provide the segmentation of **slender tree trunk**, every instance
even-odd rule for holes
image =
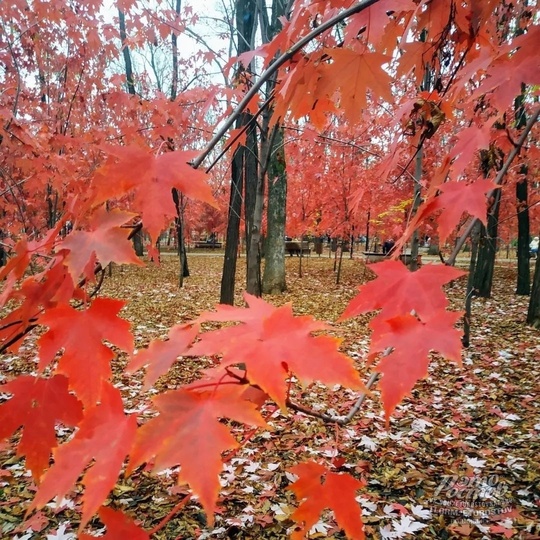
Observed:
[[[267,233],[265,248],[265,262],[263,280],[263,292],[267,294],[278,294],[286,291],[285,255],[285,246],[284,239],[285,235],[286,217],[287,179],[284,145],[284,136],[282,128],[276,127],[274,142],[272,146],[268,175]]]
[[[421,184],[422,170],[423,152],[422,148],[419,148],[415,161],[415,168],[413,204],[411,212],[412,217],[416,213],[421,203]],[[416,271],[418,268],[419,242],[419,235],[417,229],[413,233],[411,240],[411,257],[409,267],[411,271]]]
[[[254,126],[250,128],[252,135],[247,134],[247,146],[239,147],[234,154],[232,163],[231,184],[224,263],[221,282],[220,303],[233,305],[239,240],[240,236],[240,220],[242,205],[242,191],[244,186],[249,193],[248,198],[254,193],[253,202],[246,203],[246,209],[249,208],[249,216],[245,214],[247,240],[245,249],[250,250],[251,229],[256,198],[258,177],[257,172],[257,155],[249,150],[249,144],[256,140]],[[241,54],[253,48],[253,42],[256,28],[257,0],[236,0],[237,53]],[[248,124],[250,114],[243,113],[236,122],[236,129]],[[240,79],[242,75],[242,69],[235,76]]]
[[[171,33],[172,57],[172,75],[171,90],[170,94],[171,98],[171,102],[175,100],[178,93],[178,52],[177,35],[173,30]],[[179,17],[181,9],[181,0],[176,0],[175,9],[176,16]]]
[[[231,182],[231,189],[229,203],[224,262],[221,282],[220,303],[234,305],[234,294],[238,249],[240,237],[240,222],[242,207],[243,173],[243,155],[245,151],[245,147],[239,147],[234,154],[232,163]],[[241,121],[237,124],[241,125]]]
[[[124,12],[118,7],[119,27],[120,37],[125,66],[126,80],[127,87],[129,95],[136,95],[131,57],[129,49],[126,42],[127,36],[125,17]],[[143,236],[142,231],[138,231],[133,238],[133,242],[134,250],[137,256],[142,257],[144,253]]]
[[[119,25],[120,37],[121,43],[125,66],[126,77],[126,81],[129,94],[136,95],[131,57],[129,49],[126,42],[127,38],[127,33],[126,29],[125,16],[123,11],[118,7]]]
[[[536,328],[540,328],[540,256],[537,255],[536,260],[533,282],[527,317],[526,322],[530,325]]]
[[[470,343],[470,334],[472,319],[472,302],[473,298],[476,294],[474,287],[474,269],[476,268],[481,221],[477,221],[471,233],[471,255],[469,267],[469,272],[465,302],[464,325],[464,334],[462,338],[463,347],[469,347]]]
[[[517,283],[516,294],[521,295],[530,295],[530,270],[529,241],[530,223],[528,205],[528,186],[527,179],[524,178],[516,183],[516,195],[517,207],[518,229],[517,252]]]
[[[491,209],[487,217],[487,228],[482,225],[480,237],[480,244],[477,262],[474,274],[474,280],[476,293],[479,297],[490,298],[492,289],[494,271],[497,246],[498,224],[498,218],[499,214],[501,190],[496,190],[494,194],[494,201]]]

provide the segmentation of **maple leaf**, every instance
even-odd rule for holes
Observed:
[[[439,208],[444,209],[439,218],[439,237],[442,245],[458,223],[461,216],[465,211],[481,220],[485,225],[487,221],[487,206],[486,193],[501,187],[489,180],[482,179],[478,179],[474,182],[469,184],[465,184],[461,182],[448,182],[439,186],[442,194],[435,198],[434,203],[430,210],[434,211]]]
[[[125,539],[134,540],[149,540],[149,534],[136,525],[132,519],[122,512],[108,507],[100,507],[98,514],[100,519],[106,527],[107,530],[104,536],[100,537],[106,540],[121,540]],[[84,534],[80,534],[78,540],[95,540],[95,536]]]
[[[150,388],[158,378],[168,370],[176,359],[183,354],[188,351],[189,347],[197,335],[200,329],[200,325],[195,324],[191,325],[176,325],[170,329],[167,341],[152,341],[146,350],[141,351],[136,355],[132,357],[130,362],[126,369],[128,373],[133,372],[145,365],[149,365],[147,369],[144,381],[146,389]]]
[[[102,383],[111,376],[110,361],[114,356],[113,351],[101,341],[106,340],[127,352],[132,352],[134,347],[133,337],[129,329],[130,324],[116,315],[126,303],[117,299],[95,299],[88,309],[79,311],[68,305],[60,305],[46,311],[38,320],[39,325],[49,326],[49,330],[38,339],[40,361],[39,366],[41,370],[52,361],[59,350],[64,350],[58,365],[57,372],[68,375],[70,386],[85,405],[92,405],[98,402],[101,394]]]
[[[429,351],[435,351],[461,365],[461,332],[453,327],[461,316],[461,312],[448,312],[440,310],[424,322],[409,314],[383,319],[379,316],[372,320],[370,324],[373,334],[370,349],[370,357],[393,347],[393,352],[382,358],[375,369],[383,375],[379,385],[387,419],[401,400],[411,392],[417,381],[428,376]]]
[[[351,300],[341,318],[343,319],[371,311],[381,309],[385,319],[408,313],[414,310],[420,319],[429,318],[438,311],[443,310],[448,306],[448,300],[441,288],[444,284],[463,276],[464,272],[453,267],[432,264],[424,265],[416,272],[411,272],[405,265],[398,261],[391,260],[381,262],[369,267],[378,275],[376,279],[359,287],[359,294]]]
[[[344,530],[349,538],[360,540],[365,538],[361,516],[361,509],[356,500],[356,492],[366,484],[345,473],[340,474],[329,471],[326,467],[312,461],[299,464],[288,470],[298,476],[298,480],[288,487],[302,503],[290,517],[299,524],[300,528],[294,531],[290,537],[294,540],[299,540],[305,537],[311,528],[317,521],[321,513],[326,509],[332,509],[337,522]]]
[[[137,424],[135,416],[125,416],[121,393],[110,384],[104,384],[100,403],[86,410],[85,415],[72,439],[54,450],[54,464],[44,475],[41,484],[31,505],[30,510],[41,508],[54,497],[63,498],[75,484],[80,475],[84,473],[82,482],[85,487],[83,498],[83,509],[80,528],[82,529],[101,505],[115,484],[125,458],[135,439]]]
[[[165,153],[156,157],[145,149],[137,146],[107,146],[106,151],[113,157],[96,174],[93,182],[96,189],[95,202],[99,204],[111,198],[120,197],[133,190],[136,191],[130,206],[141,213],[145,228],[155,242],[168,219],[176,217],[176,209],[172,197],[172,189],[176,188],[188,197],[201,200],[212,205],[216,204],[207,180],[207,175],[202,171],[194,169],[188,163],[198,155],[198,151],[178,151]]]
[[[23,432],[17,448],[17,456],[26,455],[26,467],[32,471],[33,478],[38,482],[40,477],[49,464],[51,452],[57,445],[55,430],[55,425],[60,422],[67,426],[72,427],[76,426],[82,417],[82,404],[77,398],[68,392],[68,379],[62,375],[56,375],[47,379],[30,376],[21,376],[1,386],[0,391],[13,394],[12,398],[0,405],[0,439],[8,437],[23,425]]]
[[[111,261],[120,264],[134,264],[139,265],[143,264],[133,251],[132,243],[128,239],[128,231],[120,226],[133,219],[136,214],[114,210],[107,212],[105,208],[99,208],[95,213],[89,225],[90,231],[73,231],[58,245],[57,250],[69,250],[65,258],[65,263],[74,279],[78,280],[84,270],[85,277],[90,278],[94,276],[94,267],[96,258],[104,269]]]
[[[182,466],[178,483],[187,482],[199,498],[211,525],[220,487],[218,476],[223,467],[221,453],[229,449],[238,448],[238,444],[226,425],[220,422],[219,418],[227,418],[251,425],[262,427],[266,426],[255,404],[243,399],[244,385],[221,385],[209,391],[200,391],[180,389],[165,393],[154,398],[153,401],[160,413],[139,429],[136,442],[131,453],[128,473],[142,463],[155,458],[154,469],[158,471],[178,465]]]
[[[380,97],[389,102],[393,100],[391,89],[392,77],[381,67],[391,60],[389,56],[376,52],[361,53],[358,51],[345,48],[338,48],[325,50],[332,58],[332,63],[325,65],[322,71],[322,75],[317,88],[317,95],[321,94],[331,97],[338,88],[341,96],[340,105],[349,120],[353,122],[361,117],[362,111],[367,105],[367,94],[368,88],[372,91],[375,99]]]
[[[317,321],[309,316],[294,316],[290,304],[276,308],[263,300],[244,293],[248,308],[236,308],[229,306],[218,306],[216,313],[203,314],[197,321],[240,321],[242,324],[205,333],[189,352],[188,355],[223,355],[221,365],[225,367],[241,363],[245,364],[248,378],[252,384],[259,386],[284,409],[286,402],[290,372],[294,373],[304,386],[317,380],[327,385],[339,384],[354,389],[362,389],[363,385],[351,359],[338,351],[340,340],[327,336],[311,336],[312,332],[328,329],[327,325]]]

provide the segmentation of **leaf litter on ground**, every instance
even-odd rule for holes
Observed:
[[[210,529],[195,496],[152,539],[286,538],[293,525],[290,517],[300,503],[287,488],[296,478],[286,470],[303,460],[334,464],[337,471],[346,471],[368,483],[357,496],[367,538],[480,538],[513,537],[533,540],[540,535],[539,445],[540,419],[538,402],[540,345],[537,331],[524,325],[528,298],[514,295],[515,267],[498,265],[492,299],[474,299],[472,346],[463,351],[464,367],[433,357],[428,375],[394,411],[387,431],[378,389],[366,401],[351,423],[341,429],[289,409],[287,414],[270,404],[261,411],[273,431],[259,430],[246,436],[245,428],[235,424],[233,429],[239,441],[248,436],[248,443],[226,461],[220,481],[222,487],[214,527]],[[130,301],[119,315],[131,322],[137,350],[144,349],[152,340],[165,339],[171,326],[189,322],[218,304],[223,257],[207,254],[189,257],[191,276],[178,288],[178,260],[165,254],[160,265],[149,263],[144,267],[115,266],[99,294]],[[342,339],[342,351],[354,359],[365,381],[370,373],[365,359],[369,346],[368,314],[336,323],[355,294],[357,286],[374,277],[359,259],[344,259],[340,284],[336,284],[333,259],[310,257],[302,259],[302,277],[298,277],[299,258],[287,258],[287,293],[265,299],[278,307],[291,301],[295,315],[307,314],[332,325],[332,334]],[[64,505],[54,509],[47,507],[34,515],[30,534],[23,526],[24,516],[35,489],[20,460],[2,445],[0,538],[38,538],[76,529],[80,519],[76,506],[82,497],[79,488],[72,491]],[[120,478],[110,497],[110,504],[129,513],[147,530],[155,527],[190,490],[176,483],[178,468],[164,471],[155,476],[141,467],[125,478]],[[147,419],[156,415],[148,398],[198,379],[200,371],[213,365],[210,358],[181,358],[145,392],[142,371],[126,375],[127,355],[119,351],[113,366],[115,382],[124,394],[126,410]],[[318,411],[345,415],[359,395],[348,389],[313,384],[295,392],[294,401]],[[3,381],[36,368],[36,337],[27,338],[19,354],[4,357]],[[464,479],[505,498],[481,509],[478,502],[459,507],[459,484],[452,484],[452,478]],[[345,538],[331,513],[325,512],[309,533],[310,538]],[[463,309],[464,279],[445,287],[453,309]],[[235,305],[244,305],[241,295],[246,276],[239,264]],[[96,532],[103,528],[96,518],[90,523]],[[206,323],[207,328],[218,328],[217,323]]]

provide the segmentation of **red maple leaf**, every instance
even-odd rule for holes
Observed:
[[[304,386],[317,380],[327,385],[339,384],[354,389],[362,389],[363,385],[351,359],[338,351],[340,340],[327,336],[312,336],[313,332],[328,329],[327,325],[317,321],[310,316],[294,316],[290,304],[277,308],[260,299],[245,293],[248,308],[237,308],[219,305],[216,313],[203,314],[197,321],[241,321],[242,324],[205,333],[189,352],[190,355],[223,355],[221,366],[225,367],[241,363],[245,364],[248,378],[251,383],[260,387],[284,409],[286,402],[290,372],[294,373]]]
[[[131,360],[126,369],[128,373],[133,372],[145,365],[148,365],[145,377],[145,388],[150,388],[158,378],[168,370],[177,358],[187,352],[191,344],[199,332],[200,326],[196,324],[191,325],[176,325],[170,329],[167,341],[152,341],[146,350],[139,351],[137,355],[132,356]]]
[[[176,209],[172,197],[172,188],[176,188],[188,197],[201,200],[212,205],[216,204],[207,180],[207,175],[202,171],[194,169],[188,163],[198,155],[198,151],[176,151],[155,156],[143,148],[136,146],[107,146],[106,151],[112,156],[107,162],[95,175],[94,182],[96,188],[95,202],[99,204],[111,198],[120,197],[131,191],[135,191],[130,207],[141,213],[145,228],[154,242],[166,223],[166,219],[170,219],[176,216]]]
[[[126,229],[120,226],[133,219],[135,214],[113,210],[108,212],[103,208],[99,208],[94,215],[90,223],[88,231],[76,230],[72,232],[58,245],[57,250],[69,250],[65,258],[65,262],[74,280],[78,280],[83,272],[87,278],[93,277],[96,258],[104,268],[111,262],[142,265],[143,264],[135,254]]]
[[[8,437],[23,425],[23,432],[17,448],[17,456],[26,455],[26,467],[32,471],[33,478],[38,482],[44,470],[48,468],[51,452],[57,445],[55,426],[60,422],[67,426],[73,427],[77,425],[82,417],[82,404],[76,397],[68,392],[68,379],[62,375],[56,375],[48,379],[31,376],[21,376],[1,386],[0,391],[13,394],[12,398],[0,405],[0,439]]]
[[[110,384],[105,384],[102,392],[101,403],[88,409],[73,438],[54,451],[54,464],[45,474],[29,510],[40,509],[50,500],[56,496],[60,498],[64,497],[75,484],[80,475],[84,474],[82,482],[86,488],[83,497],[83,509],[80,528],[82,529],[101,505],[116,482],[124,461],[134,441],[137,425],[135,416],[125,416],[120,392]]]
[[[40,362],[38,366],[42,369],[52,361],[59,350],[65,350],[59,361],[57,371],[68,376],[70,386],[85,405],[93,405],[100,399],[102,383],[111,376],[110,361],[114,356],[113,351],[101,341],[106,340],[123,350],[132,353],[134,346],[133,337],[129,329],[131,324],[116,316],[126,302],[113,299],[96,299],[87,310],[79,311],[68,305],[61,305],[46,311],[38,320],[39,324],[50,327],[48,331],[41,336],[38,341]]]
[[[160,471],[180,464],[181,468],[180,482],[187,482],[197,495],[208,516],[209,523],[213,523],[213,516],[220,487],[218,476],[223,467],[220,453],[239,446],[226,425],[219,421],[221,417],[264,428],[266,424],[257,410],[257,406],[243,398],[244,385],[221,385],[208,391],[200,391],[180,389],[161,394],[153,399],[160,415],[150,420],[139,430],[136,442],[132,451],[128,471],[131,471],[140,464],[155,458],[154,469]]]
[[[403,398],[410,393],[417,381],[427,376],[430,351],[435,351],[461,365],[461,332],[454,327],[455,323],[461,316],[462,312],[449,312],[440,310],[424,322],[409,314],[398,316],[388,319],[384,319],[378,316],[370,323],[373,333],[370,350],[370,356],[374,355],[392,348],[392,352],[381,359],[375,369],[383,375],[379,385],[381,390],[384,407],[387,418]]]
[[[105,540],[149,540],[149,534],[145,531],[138,527],[132,519],[122,512],[108,507],[101,507],[98,513],[100,519],[107,529],[105,535],[101,537]],[[95,540],[95,536],[88,535],[83,533],[79,535],[79,540]]]
[[[416,224],[438,210],[443,209],[438,220],[439,226],[438,230],[440,243],[443,244],[457,225],[464,211],[479,219],[485,224],[487,220],[487,212],[488,208],[487,204],[486,193],[501,187],[489,180],[481,179],[477,179],[475,182],[469,183],[450,181],[439,186],[441,193],[426,202],[420,210],[415,222]]]
[[[443,285],[466,274],[452,267],[441,265],[428,264],[423,266],[416,272],[411,272],[402,262],[390,260],[369,267],[378,275],[376,279],[359,287],[359,294],[351,300],[344,313],[342,319],[375,310],[382,309],[382,314],[385,319],[409,313],[414,310],[420,319],[428,318],[437,312],[445,309],[448,305],[448,300],[442,289]]]
[[[357,540],[365,539],[361,514],[361,508],[355,499],[357,491],[364,486],[365,482],[360,481],[345,473],[341,474],[331,472],[322,465],[314,462],[305,462],[290,468],[291,472],[299,477],[288,489],[292,490],[298,499],[303,501],[290,517],[301,526],[290,535],[293,540],[300,540],[306,537],[309,531],[325,509],[331,509],[334,513],[337,522],[344,530],[349,538]]]
[[[332,58],[332,63],[321,66],[322,75],[317,87],[317,95],[332,97],[336,90],[340,90],[340,105],[350,122],[360,118],[367,105],[368,88],[372,91],[375,100],[380,97],[391,103],[393,99],[391,89],[392,77],[381,67],[391,60],[389,56],[376,52],[362,52],[346,48],[334,48],[326,51]]]

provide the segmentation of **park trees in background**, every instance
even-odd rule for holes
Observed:
[[[302,219],[318,226],[343,211],[336,224],[356,225],[349,199],[379,216],[392,207],[408,211],[398,248],[423,228],[436,231],[440,246],[457,243],[447,260],[451,264],[477,218],[486,224],[487,206],[497,191],[512,197],[525,165],[532,178],[538,175],[537,45],[540,34],[535,7],[525,19],[498,1],[365,0],[358,3],[336,0],[292,5],[280,33],[252,54],[264,60],[258,78],[243,69],[235,80],[244,92],[236,109],[216,122],[215,133],[202,150],[216,93],[208,84],[179,89],[174,99],[150,89],[142,76],[137,96],[124,91],[125,78],[108,71],[108,63],[119,57],[118,27],[105,21],[96,4],[57,1],[25,8],[18,3],[0,3],[2,82],[0,97],[2,208],[3,230],[9,234],[9,259],[2,271],[1,351],[16,352],[28,334],[40,328],[34,369],[5,382],[1,391],[9,396],[0,406],[0,436],[9,437],[23,425],[18,448],[39,487],[31,509],[40,508],[55,496],[62,497],[82,478],[81,529],[97,512],[107,527],[118,527],[127,519],[103,505],[127,459],[128,474],[144,463],[156,472],[180,464],[183,477],[213,523],[224,452],[239,446],[228,422],[265,429],[264,402],[295,410],[291,398],[299,383],[342,384],[362,396],[378,378],[386,417],[427,373],[431,352],[460,363],[462,333],[454,327],[462,314],[450,311],[441,287],[464,273],[448,265],[426,265],[413,274],[397,260],[376,265],[377,280],[363,285],[342,316],[346,318],[374,311],[369,355],[375,373],[360,372],[352,359],[338,351],[340,341],[321,332],[330,328],[308,316],[295,317],[290,306],[277,307],[246,293],[247,308],[225,306],[170,328],[167,341],[157,340],[135,354],[130,324],[120,316],[124,301],[93,296],[90,286],[108,263],[142,264],[132,251],[130,238],[144,225],[153,246],[165,226],[179,214],[171,190],[216,206],[211,176],[198,169],[238,118],[249,115],[238,127],[252,126],[270,96],[258,93],[273,77],[271,126],[299,129],[310,138],[304,147],[297,146],[295,169],[289,169],[289,210],[295,205],[290,193],[314,193],[301,201]],[[299,525],[294,537],[305,536],[325,505],[334,509],[339,524],[351,538],[363,538],[360,510],[354,498],[362,482],[320,463],[308,462],[292,468],[298,479],[291,488],[302,502],[293,517]],[[180,356],[214,358],[214,369],[201,373],[201,379],[152,397],[153,418],[125,412],[122,395],[114,383],[110,366],[121,350],[128,360],[127,375],[146,366],[145,385],[149,390]],[[123,2],[120,9],[136,25],[132,40],[170,39],[173,22],[178,29],[178,13],[173,9],[156,17],[136,17],[137,2]],[[522,102],[528,120],[525,126],[496,127],[504,113],[513,114],[514,100],[524,84],[527,90]],[[411,164],[422,150],[422,200],[413,214]],[[505,152],[503,163],[483,177],[481,157],[494,141]],[[260,193],[261,175],[245,168],[244,158],[256,145],[256,139],[231,161]],[[355,140],[354,129],[367,150],[355,160],[358,147],[315,143],[319,137]],[[538,320],[539,265],[537,261],[530,322]],[[428,91],[420,91],[427,61],[437,83]],[[511,19],[523,27],[521,35],[509,39],[502,23]],[[319,156],[320,170],[304,160],[308,174],[302,178],[302,155]],[[54,430],[58,422],[77,430],[65,441]],[[340,426],[345,421],[302,408],[303,412]],[[325,198],[340,201],[339,212],[325,214]],[[238,28],[257,12],[237,12]],[[146,539],[148,534],[129,523],[130,532]],[[237,324],[206,330],[207,322]],[[338,124],[347,124],[347,132],[336,134]],[[285,164],[296,155],[285,150]]]

